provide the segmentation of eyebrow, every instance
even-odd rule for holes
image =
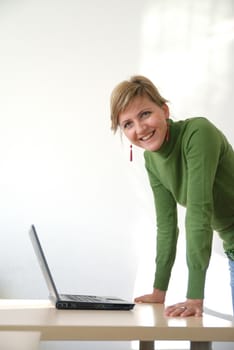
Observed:
[[[146,107],[142,109],[136,114],[136,117],[140,117],[142,113],[147,112],[145,111],[150,110],[150,107]],[[130,122],[131,120],[131,118],[129,118],[121,122],[121,124],[118,124],[121,126],[125,124],[126,122]]]

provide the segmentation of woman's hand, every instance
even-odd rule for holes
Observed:
[[[184,302],[178,303],[171,306],[166,307],[165,312],[165,316],[174,317],[188,317],[190,316],[201,317],[203,312],[203,299],[188,299]],[[166,292],[158,289],[154,289],[152,293],[143,295],[134,299],[135,303],[159,303],[163,304],[165,300]]]
[[[158,289],[154,289],[152,293],[150,294],[148,294],[135,298],[134,302],[135,301],[137,303],[159,303],[163,304],[165,300],[166,292]]]
[[[177,316],[181,317],[185,317],[192,316],[201,317],[203,312],[203,299],[188,299],[184,302],[178,303],[174,305],[170,306],[165,309],[165,315],[171,317],[177,317]]]

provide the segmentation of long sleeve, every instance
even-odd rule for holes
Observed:
[[[211,123],[207,119],[199,117],[177,122],[170,121],[170,139],[168,143],[165,142],[160,150],[156,152],[145,151],[145,163],[154,196],[157,221],[157,250],[156,263],[155,286],[162,286],[165,291],[175,257],[178,232],[177,226],[176,203],[186,207],[186,217],[185,221],[186,233],[186,249],[188,272],[188,278],[187,297],[197,299],[204,298],[205,279],[211,253],[213,230],[218,227],[227,248],[234,246],[234,233],[227,232],[229,227],[234,228],[234,187],[229,184],[234,184],[234,154],[232,148],[222,133]],[[223,212],[225,206],[225,218]]]
[[[154,288],[158,288],[161,290],[167,290],[170,278],[172,266],[173,266],[176,254],[176,247],[178,235],[177,220],[177,212],[176,203],[170,192],[160,183],[155,176],[150,177],[151,182],[151,186],[153,193],[156,211],[157,227],[156,261],[156,269],[154,283]],[[149,175],[150,173],[149,169],[148,171]]]
[[[184,139],[184,148],[187,165],[187,201],[186,220],[185,224],[186,230],[187,262],[189,271],[189,275],[187,293],[188,298],[204,297],[204,291],[206,272],[210,258],[213,232],[212,227],[213,199],[213,188],[222,148],[220,137],[217,137],[217,130],[210,127],[204,119],[200,119],[196,124],[191,133],[188,126],[187,135]]]

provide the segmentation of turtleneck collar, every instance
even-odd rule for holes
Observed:
[[[169,138],[167,141],[165,138],[164,142],[159,150],[154,152],[163,157],[167,157],[172,151],[176,142],[177,138],[178,133],[179,135],[179,131],[180,129],[178,123],[177,123],[170,119],[168,119],[169,137]]]

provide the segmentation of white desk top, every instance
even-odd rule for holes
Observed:
[[[0,348],[6,350],[39,350],[40,334],[39,332],[23,332],[21,331],[17,332],[5,331],[1,331],[0,334]]]
[[[144,341],[157,340],[179,340],[202,341],[234,341],[234,323],[226,320],[204,314],[204,316],[200,318],[191,317],[187,318],[169,318],[163,316],[164,306],[155,304],[137,304],[134,309],[130,311],[72,310],[58,310],[47,300],[16,300],[0,299],[0,331],[37,331],[41,332],[41,340],[140,340]]]

